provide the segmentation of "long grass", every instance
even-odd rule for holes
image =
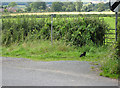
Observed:
[[[3,51],[2,55],[5,56],[16,57],[20,57],[29,58],[33,60],[45,60],[43,61],[52,60],[77,60],[94,61],[99,61],[101,57],[104,57],[106,55],[107,47],[108,46],[102,46],[100,47],[92,45],[88,45],[81,47],[77,47],[73,45],[74,46],[69,45],[62,41],[57,41],[57,40],[53,42],[53,45],[51,45],[51,41],[47,40],[35,40],[33,41],[25,42],[20,44],[16,43],[15,43],[8,47],[4,46],[2,47]],[[87,53],[86,57],[82,57],[82,58],[79,57],[81,53],[83,53],[85,50]],[[102,54],[104,55],[101,56],[101,54]]]
[[[66,45],[64,42],[60,41],[62,42],[58,41],[60,42],[57,41],[53,43],[53,45],[50,44],[52,43],[48,40],[44,41],[45,40],[35,40],[37,41],[34,41],[30,42],[32,41],[22,43],[22,44],[19,45],[15,44],[10,46],[12,47],[3,48],[3,52],[4,52],[5,49],[5,52],[7,48],[8,51],[2,54],[4,55],[2,56],[11,56],[20,57],[29,58],[33,60],[41,60],[45,61],[58,60],[76,60],[74,59],[78,60],[79,56],[77,55],[79,54],[78,50],[74,49],[74,47],[72,46]],[[14,47],[15,46],[17,47]]]

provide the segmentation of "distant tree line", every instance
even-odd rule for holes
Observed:
[[[58,12],[62,11],[63,12],[64,11],[71,12],[75,11],[73,12],[77,11],[80,12],[82,8],[83,4],[84,3],[80,1],[82,0],[78,0],[75,2],[53,2],[51,6],[46,6],[48,5],[44,2],[36,2],[28,3],[28,5],[26,7],[26,11],[31,12],[41,12],[45,11],[50,12]]]
[[[104,11],[109,11],[110,10],[109,7],[109,3],[100,3],[96,4],[91,3],[87,4],[82,7],[82,11],[86,12],[95,11],[101,12]]]
[[[47,7],[45,2],[31,2],[33,3],[29,2],[28,1],[28,5],[26,5],[26,11],[29,12],[34,12],[45,11]]]
[[[105,11],[109,11],[109,3],[100,3],[96,4],[90,3],[85,4],[80,0],[75,1],[77,2],[54,2],[50,3],[44,2],[33,2],[19,3],[20,4],[24,4],[25,8],[26,7],[23,12],[85,12],[96,11],[100,12]],[[4,5],[0,7],[1,8],[5,9],[4,10],[4,12],[8,12],[7,9],[8,8],[12,7],[10,8],[12,8],[18,5],[19,4],[15,2],[12,2],[8,3],[8,5]],[[16,11],[19,12],[19,10]],[[5,2],[4,4],[6,4]]]
[[[51,11],[62,11],[65,12],[63,11],[68,12],[80,12],[82,8],[83,4],[84,3],[80,1],[82,0],[79,0],[75,2],[53,2],[51,7]]]

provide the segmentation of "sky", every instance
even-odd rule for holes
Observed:
[[[3,2],[14,2],[12,1],[19,2],[33,2],[36,1],[34,2],[39,1],[44,1],[49,2],[62,1],[68,1],[66,0],[0,0]],[[81,1],[85,2],[98,1],[110,1],[108,0],[83,0]],[[77,1],[75,0],[67,0],[70,1]]]

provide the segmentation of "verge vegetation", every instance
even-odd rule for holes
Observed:
[[[105,39],[104,39],[106,31],[108,30],[108,25],[103,21],[105,20],[100,19],[97,17],[84,17],[70,18],[66,18],[56,17],[55,19],[54,17],[53,28],[53,32],[54,40],[64,40],[64,41],[77,46],[82,46],[86,44],[93,43],[99,45],[99,44],[101,45],[103,44]],[[3,18],[2,21],[2,44],[5,45],[9,45],[15,42],[20,42],[29,40],[42,39],[50,39],[51,20],[51,18],[50,17],[46,18],[40,18],[38,19],[34,16],[30,17],[24,16],[19,16],[16,18]]]

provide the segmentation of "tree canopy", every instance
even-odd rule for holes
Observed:
[[[71,12],[75,11],[80,12],[83,5],[84,4],[80,1],[82,0],[78,0],[75,2],[53,2],[51,8],[52,11],[62,11]]]
[[[77,12],[80,12],[82,8],[83,4],[84,3],[80,1],[82,0],[77,0],[75,3],[75,7]]]
[[[27,7],[26,10],[28,12],[39,12],[43,11],[41,12],[45,11],[60,12],[60,11],[63,12],[79,12],[83,11],[83,12],[98,11],[98,12],[105,11],[109,11],[109,3],[101,3],[95,4],[91,2],[89,3],[84,4],[86,3],[82,4],[84,3],[80,0],[75,1],[77,2],[52,2],[48,4],[49,3],[43,2],[29,2]]]
[[[37,12],[38,11],[45,10],[47,7],[45,2],[35,2],[31,3],[28,3],[28,5],[26,9],[28,12],[31,11],[36,11]]]
[[[14,7],[18,4],[16,2],[12,2],[8,4],[8,7]]]
[[[53,2],[51,8],[52,11],[62,11],[62,9],[63,3],[61,2]]]

